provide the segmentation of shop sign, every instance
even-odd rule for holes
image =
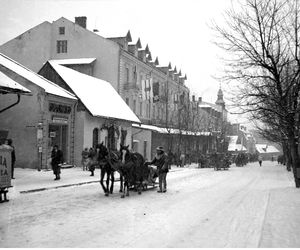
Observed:
[[[49,103],[49,111],[52,112],[66,114],[70,114],[72,109],[71,106],[59,104],[53,103]]]
[[[42,129],[38,129],[37,132],[37,139],[42,139],[43,137],[43,130]]]
[[[61,123],[65,124],[68,124],[68,118],[66,117],[61,117],[53,116],[52,119],[53,124],[54,123],[58,123],[63,124]]]
[[[11,149],[0,147],[0,188],[10,187],[11,185]]]
[[[56,136],[56,132],[50,132],[50,136],[48,137],[52,138],[55,138]]]

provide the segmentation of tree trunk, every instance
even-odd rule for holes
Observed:
[[[287,171],[291,171],[291,153],[289,149],[289,145],[285,142],[283,142],[282,145],[284,158]]]
[[[300,188],[300,162],[298,150],[298,144],[297,144],[295,139],[294,136],[289,140],[290,148],[290,152],[292,160],[293,175],[294,175],[295,182],[296,188]]]

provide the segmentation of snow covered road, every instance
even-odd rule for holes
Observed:
[[[300,247],[300,240],[294,233],[300,229],[300,199],[299,190],[295,188],[291,176],[283,167],[271,162],[265,162],[261,168],[254,163],[242,168],[231,167],[228,171],[215,171],[211,169],[199,169],[187,168],[169,173],[168,178],[168,193],[158,193],[154,190],[149,190],[141,195],[131,191],[131,196],[120,200],[120,194],[116,193],[109,197],[104,196],[99,184],[91,184],[27,194],[21,194],[7,204],[0,204],[0,247],[179,247]],[[117,182],[115,190],[119,190]]]

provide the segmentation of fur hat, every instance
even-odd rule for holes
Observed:
[[[164,148],[161,146],[160,146],[156,148],[157,151],[161,151],[164,152]]]

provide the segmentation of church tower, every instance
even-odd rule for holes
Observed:
[[[216,102],[215,103],[215,104],[221,106],[224,110],[225,108],[225,102],[223,98],[223,92],[221,88],[221,85],[218,92],[218,97]]]

